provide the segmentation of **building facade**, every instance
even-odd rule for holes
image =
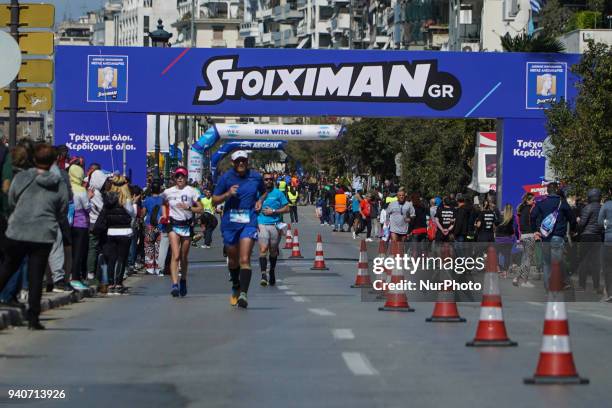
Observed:
[[[97,16],[95,12],[90,12],[86,15],[74,20],[65,20],[60,23],[55,34],[55,45],[67,45],[86,46],[91,45],[92,41],[93,28],[97,21]]]
[[[96,22],[93,26],[92,41],[92,45],[101,46],[112,46],[116,45],[115,32],[116,34],[115,23],[115,18],[119,16],[122,8],[122,0],[111,0],[106,2],[104,6],[100,9],[95,11],[96,15]]]
[[[177,6],[178,12],[178,20],[172,24],[178,35],[174,46],[187,47],[193,46],[201,48],[242,48],[244,42],[239,33],[240,25],[243,21],[243,10],[240,0],[178,0]],[[195,18],[193,22],[196,36],[192,37],[192,23],[191,19],[192,9],[195,9]]]
[[[175,41],[177,37],[177,31],[170,25],[178,19],[178,13],[177,2],[173,0],[123,0],[120,12],[114,15],[115,45],[120,46],[151,46],[148,33],[156,29],[158,20],[162,19],[165,29],[173,34],[172,40]]]

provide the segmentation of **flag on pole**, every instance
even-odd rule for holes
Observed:
[[[531,9],[534,13],[538,13],[541,11],[542,5],[542,4],[541,0],[530,0],[530,3]]]

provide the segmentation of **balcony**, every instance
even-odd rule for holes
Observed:
[[[319,21],[315,28],[310,28],[310,34],[317,32],[320,34],[329,35],[330,33],[330,21]],[[297,26],[297,36],[302,38],[309,35],[308,26],[306,20],[302,19]]]
[[[259,24],[256,22],[251,22],[247,23],[242,23],[240,26],[240,30],[239,32],[241,37],[255,37],[259,36]]]
[[[272,10],[271,8],[267,8],[262,10],[257,10],[256,14],[256,18],[259,20],[264,20],[271,19],[272,17]]]
[[[312,6],[318,5],[320,7],[331,7],[332,5],[329,0],[311,0],[310,2]],[[306,8],[308,3],[308,0],[297,0],[297,8],[298,10]],[[348,3],[348,0],[344,1]]]
[[[274,7],[272,16],[275,22],[284,22],[294,20],[299,20],[303,18],[303,12],[297,10],[297,6],[294,4],[287,4],[283,5]]]
[[[227,48],[227,44],[226,40],[222,39],[213,39],[212,42],[211,47],[214,48]]]
[[[272,38],[272,33],[268,32],[269,33],[261,33],[259,37],[257,39],[257,45],[262,46],[269,46],[273,45]]]
[[[308,25],[305,19],[302,19],[297,26],[296,31],[297,31],[297,35],[298,37],[302,38],[308,35]]]
[[[350,28],[350,18],[349,14],[344,13],[342,14],[338,14],[335,18],[331,19],[330,26],[332,33],[340,33]]]
[[[287,29],[280,32],[276,32],[272,33],[272,38],[274,42],[275,47],[288,47],[297,46],[299,39],[295,34],[292,29]]]

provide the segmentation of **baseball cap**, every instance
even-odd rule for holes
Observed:
[[[246,151],[243,150],[239,150],[232,153],[231,158],[232,161],[235,161],[240,158],[244,158],[248,159],[248,155]]]
[[[178,167],[175,171],[175,176],[181,175],[185,177],[188,177],[188,172],[186,168],[184,167]]]

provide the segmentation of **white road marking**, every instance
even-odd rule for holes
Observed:
[[[571,310],[567,310],[571,313],[574,313],[588,316],[603,319],[608,321],[612,321],[612,317],[598,314],[583,311]]]
[[[302,303],[304,302],[308,302],[308,299],[304,297],[300,296],[293,296],[292,299],[296,302]]]
[[[286,290],[290,289],[288,287],[284,285],[281,285],[276,287],[280,290]]]
[[[332,312],[326,309],[314,308],[309,308],[311,309],[307,309],[312,313],[321,316],[335,316],[335,313]]]
[[[297,293],[293,291],[286,291],[285,294],[288,295],[292,296],[297,295]]]
[[[576,310],[568,309],[567,312],[572,313],[584,315],[609,321],[612,321],[612,317],[589,312]],[[525,302],[531,305],[538,306],[544,306],[544,303],[538,302]]]
[[[334,338],[338,340],[351,340],[355,338],[355,336],[352,330],[350,329],[333,329],[332,332]]]
[[[367,358],[363,354],[356,352],[343,352],[342,356],[345,362],[350,371],[355,375],[379,375],[378,371],[373,367]]]

